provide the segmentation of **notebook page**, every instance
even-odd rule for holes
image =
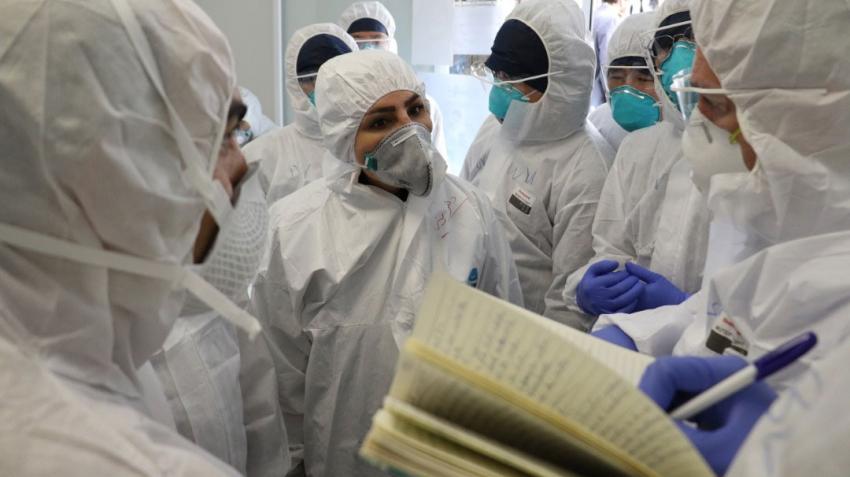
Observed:
[[[547,421],[539,419],[520,408],[494,396],[458,377],[450,374],[417,357],[405,350],[401,355],[399,370],[387,401],[395,400],[405,402],[435,417],[497,442],[503,446],[515,449],[566,473],[570,472],[582,475],[602,475],[610,477],[622,477],[641,474],[611,461],[605,454],[564,432]],[[467,441],[466,447],[474,448]],[[652,475],[646,471],[642,475]]]
[[[391,414],[427,431],[482,455],[521,471],[526,475],[541,477],[580,477],[575,474],[554,467],[523,453],[502,445],[496,441],[480,436],[454,424],[435,417],[407,403],[388,397],[383,408]]]
[[[385,410],[381,410],[374,416],[372,428],[361,451],[364,458],[376,463],[379,467],[388,466],[398,471],[419,475],[445,475],[479,477],[525,477],[524,473],[479,454],[418,426]]]
[[[615,454],[628,454],[663,475],[678,475],[685,471],[691,475],[710,474],[702,459],[664,413],[626,380],[581,349],[594,348],[584,340],[564,339],[571,334],[556,329],[558,325],[461,284],[442,274],[435,275],[427,291],[412,338],[463,368],[463,378],[484,377],[476,386],[499,383],[502,388],[513,390],[549,418],[577,425],[600,438],[596,444]],[[608,363],[627,361],[622,353],[610,353],[618,356]],[[609,353],[601,348],[593,354],[605,358]]]

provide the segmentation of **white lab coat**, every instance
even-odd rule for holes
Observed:
[[[589,325],[565,307],[562,293],[567,277],[592,257],[591,227],[610,162],[600,151],[604,140],[586,120],[595,60],[593,49],[584,42],[585,28],[582,15],[575,2],[564,0],[553,2],[532,0],[521,4],[507,17],[526,23],[539,33],[550,51],[559,51],[565,53],[551,58],[550,71],[562,73],[550,77],[547,90],[538,103],[513,102],[489,149],[480,148],[487,158],[467,156],[467,162],[480,169],[473,182],[489,196],[495,208],[509,218],[505,225],[520,275],[526,307],[530,310],[574,327],[584,328]],[[485,122],[476,145],[493,133],[494,126]]]
[[[143,275],[145,268],[168,266],[188,277],[184,264],[191,251],[205,206],[197,185],[212,183],[212,170],[236,82],[229,48],[223,35],[197,6],[191,3],[100,0],[62,4],[23,0],[5,5],[0,27],[6,40],[0,44],[0,144],[4,150],[0,215],[4,228],[0,236],[0,424],[0,475],[238,475],[236,471],[148,416],[137,370],[161,347],[182,305],[181,281]],[[193,187],[182,174],[190,163],[199,169]],[[17,243],[8,225],[37,236]],[[35,248],[36,242],[58,240],[50,245]],[[166,113],[166,100],[174,114]]]
[[[323,145],[316,107],[312,105],[299,84],[297,77],[297,61],[299,53],[307,41],[318,35],[331,35],[341,40],[353,51],[357,51],[358,47],[353,38],[337,25],[330,23],[321,23],[307,26],[296,31],[288,42],[284,60],[286,77],[286,89],[295,118],[291,124],[260,137],[246,146],[244,153],[249,163],[259,162],[260,166],[260,180],[270,205],[322,176],[322,159],[326,151]]]
[[[686,293],[694,293],[700,289],[706,254],[710,214],[703,196],[690,179],[691,166],[683,157],[681,149],[681,133],[669,122],[663,121],[654,126],[633,132],[626,139],[606,181],[599,203],[593,227],[594,256],[590,263],[611,259],[623,263],[631,261],[661,274]],[[576,302],[575,291],[588,267],[584,266],[570,276],[564,290],[565,300],[570,309],[581,312]]]
[[[614,323],[633,336],[641,352],[710,355],[730,350],[756,358],[804,331],[815,330],[821,342],[802,362],[773,381],[781,388],[791,384],[807,365],[829,354],[840,343],[850,304],[847,282],[850,220],[850,96],[850,80],[833,78],[824,73],[847,63],[844,44],[795,51],[787,39],[806,34],[837,35],[850,15],[846,3],[829,0],[811,11],[816,29],[795,21],[807,6],[796,3],[719,0],[701,3],[693,18],[703,52],[736,105],[742,133],[758,155],[758,164],[752,172],[714,175],[707,200],[712,214],[705,282],[701,292],[681,305],[630,315],[612,315],[601,318],[598,328]],[[842,94],[797,88],[805,83],[838,89]],[[776,85],[770,90],[758,88],[765,68]],[[713,23],[714,18],[739,18],[748,15],[748,21]],[[757,50],[774,53],[766,56],[752,53]],[[752,29],[753,24],[763,25],[762,30]]]
[[[326,175],[272,206],[272,243],[268,260],[261,268],[253,294],[253,309],[264,325],[266,338],[273,350],[279,378],[281,403],[295,465],[301,463],[305,475],[383,475],[357,457],[357,451],[390,384],[400,343],[411,332],[428,278],[436,270],[445,270],[457,279],[515,303],[522,303],[517,275],[503,230],[484,195],[462,180],[447,175],[426,198],[410,195],[406,201],[375,187],[358,183],[359,170],[352,166],[354,137],[364,112],[387,93],[402,90],[425,93],[412,70],[396,55],[382,51],[364,51],[331,59],[320,71],[318,95],[333,99],[319,104],[326,144],[335,157],[327,157]]]

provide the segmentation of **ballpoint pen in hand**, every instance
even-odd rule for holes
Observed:
[[[671,412],[670,416],[674,419],[681,420],[689,419],[735,393],[745,388],[754,382],[764,379],[788,366],[804,355],[816,345],[817,341],[816,335],[810,331],[789,341],[758,359],[749,365],[703,392]]]

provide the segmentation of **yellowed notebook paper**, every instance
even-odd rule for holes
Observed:
[[[512,443],[533,443],[534,454],[550,462],[554,450],[545,448],[549,438],[534,440],[534,432],[550,437],[559,436],[557,446],[571,441],[570,456],[582,468],[606,464],[606,475],[712,475],[702,458],[661,410],[634,386],[650,359],[573,331],[456,282],[446,275],[438,274],[432,279],[412,337],[406,345],[391,393],[392,398],[409,403],[426,412],[466,427],[472,426],[477,434],[488,436],[506,431],[498,428],[506,421],[523,432]]]

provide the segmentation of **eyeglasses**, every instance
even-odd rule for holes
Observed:
[[[296,76],[295,75],[295,79],[297,79],[298,83],[302,85],[315,83],[316,79],[318,75],[318,72],[312,72],[314,73],[309,73]]]
[[[483,63],[476,63],[471,66],[471,75],[480,81],[487,84],[494,86],[509,84],[516,84],[557,75],[564,74],[560,71],[552,72],[538,75],[522,77],[512,77],[507,75],[503,72],[494,72]]]
[[[355,40],[360,50],[368,50],[372,49],[389,50],[389,39],[361,39],[359,40]]]

